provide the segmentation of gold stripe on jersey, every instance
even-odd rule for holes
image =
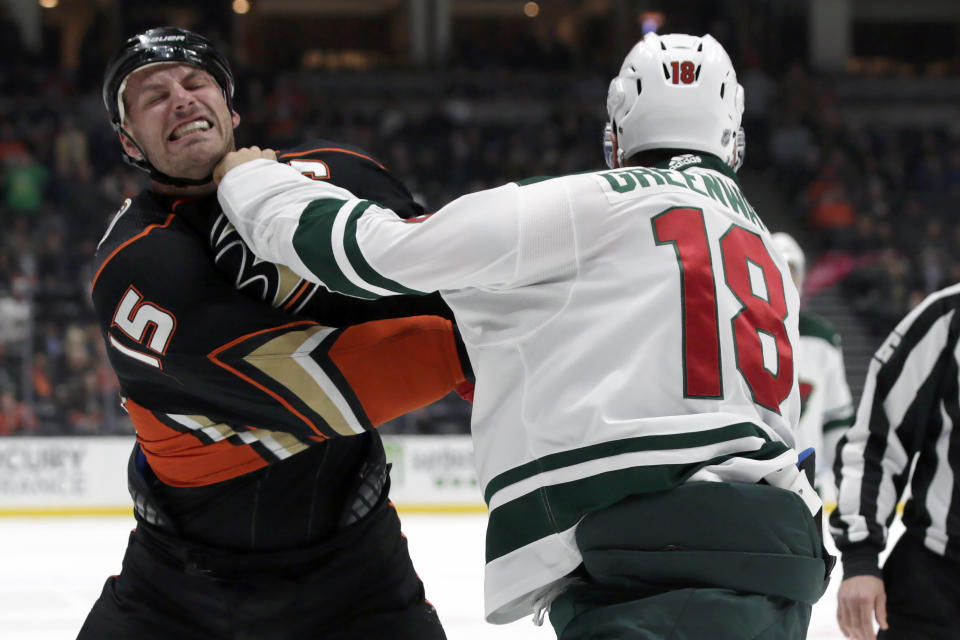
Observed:
[[[289,301],[299,290],[303,279],[289,268],[283,265],[275,265],[278,273],[278,284],[272,304],[273,307],[279,308]]]
[[[311,351],[333,330],[315,325],[303,330],[287,332],[268,341],[244,357],[245,361],[281,385],[323,419],[339,435],[356,435],[364,430],[335,384],[311,356]]]
[[[306,449],[309,446],[288,433],[257,429],[239,432],[237,436],[240,440],[247,444],[260,443],[279,459],[285,459]]]
[[[214,442],[222,440],[233,440],[235,444],[251,444],[258,442],[268,449],[277,459],[285,459],[306,449],[308,445],[289,433],[262,429],[254,429],[239,431],[234,430],[229,424],[215,422],[207,416],[192,415],[164,414],[170,419],[190,429],[196,433],[201,433]]]
[[[215,442],[227,439],[236,434],[235,432],[229,425],[222,423],[216,423],[208,417],[200,415],[162,414],[158,412],[154,412],[158,418],[163,416],[181,426],[185,427],[195,434],[202,435],[211,442]]]

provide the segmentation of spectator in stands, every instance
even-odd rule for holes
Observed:
[[[24,150],[7,156],[2,201],[4,206],[16,213],[21,213],[36,217],[43,205],[48,179],[48,172],[35,158],[29,151]]]
[[[810,173],[818,158],[818,150],[815,144],[813,135],[809,128],[800,120],[799,116],[791,115],[782,123],[774,127],[768,143],[770,156],[774,166],[784,187],[790,191],[795,191],[802,187],[805,180],[809,178]]]
[[[4,114],[0,111],[0,166],[4,166],[10,163],[16,158],[21,156],[27,153],[27,149],[21,137],[16,134],[14,126],[12,122],[4,118]]]
[[[836,180],[824,186],[817,196],[813,200],[809,213],[809,222],[813,231],[821,241],[821,250],[844,250],[849,249],[853,241],[854,229],[857,223],[857,213],[847,194],[844,184],[840,181]]]
[[[17,400],[14,390],[9,387],[1,387],[0,392],[0,436],[7,435],[20,435],[32,433],[36,428],[36,420],[30,408]]]
[[[11,366],[14,359],[9,352],[8,342],[0,341],[0,389],[17,390],[18,371]]]
[[[32,372],[32,394],[34,405],[34,409],[38,424],[38,431],[48,434],[62,432],[62,427],[60,409],[61,405],[57,400],[55,393],[55,383],[49,358],[44,353],[34,353],[31,364]]]
[[[9,294],[0,296],[0,343],[9,344],[22,343],[29,334],[31,320],[30,315],[30,305],[21,294],[23,279],[18,277],[11,283],[12,288]]]
[[[813,81],[800,61],[793,61],[781,80],[779,88],[780,108],[791,117],[803,121],[810,117],[815,105],[815,90]]]
[[[73,117],[68,115],[62,119],[60,128],[57,133],[54,140],[54,147],[55,165],[58,176],[62,179],[74,182],[87,182],[93,177],[88,152],[88,141],[85,132],[78,127]]]
[[[763,68],[759,55],[751,50],[745,57],[745,68],[741,80],[745,93],[744,128],[748,131],[752,142],[769,140],[770,112],[777,95],[777,85],[771,77]],[[766,163],[769,150],[762,144],[751,144],[751,152],[745,159],[747,166],[763,167]]]

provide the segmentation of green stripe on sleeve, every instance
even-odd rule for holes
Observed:
[[[364,281],[373,285],[396,293],[405,294],[423,295],[430,292],[424,292],[408,288],[380,274],[367,262],[360,249],[356,237],[357,221],[370,206],[375,203],[369,201],[364,201],[354,208],[347,221],[344,233],[344,244],[345,250],[352,267]]]
[[[294,249],[305,266],[330,290],[352,296],[368,299],[373,299],[379,296],[354,284],[342,271],[333,251],[333,228],[338,212],[347,201],[342,199],[323,198],[310,202],[303,212],[293,238]]]

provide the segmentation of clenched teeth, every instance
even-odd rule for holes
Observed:
[[[182,125],[174,130],[170,137],[171,140],[176,140],[186,135],[195,131],[202,131],[210,129],[212,125],[209,121],[202,119],[198,119]]]

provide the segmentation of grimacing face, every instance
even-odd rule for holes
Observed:
[[[123,95],[125,114],[123,125],[156,168],[168,175],[182,178],[201,179],[209,175],[222,157],[235,148],[233,130],[240,123],[240,115],[228,109],[223,92],[212,76],[202,69],[182,63],[170,63],[145,67],[129,75]],[[121,143],[130,157],[141,158],[141,154],[125,136],[121,135]]]

